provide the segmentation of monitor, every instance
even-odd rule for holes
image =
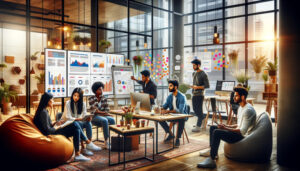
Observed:
[[[131,92],[130,94],[131,102],[131,106],[134,107],[135,107],[138,101],[140,101],[140,110],[142,111],[146,111],[151,112],[151,107],[150,98],[149,94],[143,93],[136,93]]]
[[[216,87],[216,91],[233,91],[234,85],[235,87],[235,81],[229,81],[221,80],[217,80]]]

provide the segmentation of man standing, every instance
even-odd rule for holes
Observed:
[[[142,80],[138,80],[133,76],[131,76],[131,79],[135,81],[139,84],[142,85],[143,89],[143,93],[146,93],[150,95],[150,101],[152,106],[154,104],[154,100],[157,96],[157,87],[154,82],[150,79],[150,72],[147,70],[145,70],[141,72],[142,78]]]
[[[178,89],[179,84],[177,80],[169,80],[169,92],[171,92],[171,93],[167,98],[165,103],[163,106],[162,114],[173,113],[189,114],[188,113],[188,107],[186,103],[186,99],[185,95],[181,93]],[[170,122],[178,122],[178,125],[177,138],[175,142],[175,147],[179,147],[180,143],[180,139],[183,132],[186,119],[181,119],[177,120],[174,120]],[[175,136],[171,134],[169,127],[166,121],[161,121],[163,122],[159,122],[160,124],[163,128],[166,133],[169,133],[169,136],[165,140],[164,142],[166,143],[173,139],[174,137]]]
[[[197,117],[198,117],[196,126],[192,130],[192,132],[200,132],[200,128],[202,123],[203,117],[204,119],[203,113],[203,109],[204,91],[205,88],[209,88],[209,83],[207,75],[204,71],[200,69],[201,63],[202,62],[198,59],[194,59],[191,63],[193,64],[193,68],[195,72],[193,74],[193,85],[191,86],[193,95],[192,100],[193,109]]]
[[[203,153],[200,153],[200,157],[201,156],[209,157],[202,162],[197,165],[197,167],[202,168],[215,168],[216,164],[215,159],[217,158],[219,145],[220,145],[220,141],[223,140],[227,142],[228,143],[235,143],[242,140],[245,136],[249,135],[252,129],[255,125],[256,119],[256,112],[252,105],[248,104],[246,100],[248,93],[247,89],[242,86],[238,86],[234,88],[234,101],[238,103],[239,103],[240,106],[238,110],[238,124],[234,125],[233,125],[218,124],[218,126],[211,126],[210,129],[210,150],[207,151]]]

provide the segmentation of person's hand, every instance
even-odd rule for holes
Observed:
[[[88,117],[86,121],[90,122],[92,120],[92,116]]]
[[[55,125],[59,126],[63,124],[64,122],[65,124],[65,120],[61,120],[55,123],[57,124]]]
[[[153,99],[155,98],[154,95],[150,95],[150,98]]]
[[[163,114],[167,114],[169,112],[166,110],[162,109],[161,112]]]
[[[133,80],[136,80],[134,76],[131,76],[132,81]]]
[[[218,127],[220,129],[224,129],[225,127],[225,125],[223,124],[219,124]]]
[[[76,118],[75,121],[82,121],[84,119],[82,118]]]
[[[196,90],[197,86],[193,85],[192,85],[189,87],[193,89]]]

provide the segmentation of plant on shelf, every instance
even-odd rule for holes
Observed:
[[[269,78],[268,74],[267,73],[263,73],[262,75],[262,79],[263,79],[265,84],[266,84]]]
[[[3,63],[1,63],[0,66],[0,70],[4,70],[2,69],[7,68],[7,65]]]
[[[137,73],[141,70],[143,62],[143,57],[141,55],[137,55],[133,57],[133,60],[135,73]]]
[[[75,35],[73,38],[73,43],[74,41],[75,45],[80,45],[80,44],[82,40],[82,39],[79,35]]]
[[[45,73],[44,72],[40,73],[40,74],[35,76],[34,78],[38,80],[37,86],[38,92],[42,94],[43,92],[44,94],[45,80]]]
[[[10,104],[11,101],[16,99],[17,95],[17,92],[10,90],[10,85],[4,83],[1,87],[0,85],[0,101],[2,104],[2,108],[3,114],[7,114],[9,110]]]
[[[231,50],[228,55],[230,60],[230,63],[233,68],[231,69],[235,70],[238,70],[238,58],[239,50]]]
[[[81,43],[82,41],[83,45],[87,45],[90,41],[90,38],[86,37],[82,37],[84,38],[81,38]]]
[[[39,52],[40,51],[36,51],[33,55],[30,56],[30,59],[33,60],[37,60],[38,56],[37,56]]]
[[[251,77],[246,74],[244,70],[239,70],[241,71],[236,71],[233,75],[236,79],[238,83],[240,83],[244,85],[247,85],[249,79],[251,79]],[[247,86],[248,92],[250,90],[250,86],[249,85]]]
[[[184,83],[179,85],[178,89],[181,93],[185,94],[185,95],[188,100],[191,99],[191,94],[186,94],[187,92],[190,88],[191,87],[187,84]]]
[[[259,79],[259,75],[262,71],[262,69],[266,66],[267,58],[264,56],[256,56],[256,57],[250,60],[250,64],[252,65],[253,69],[256,74],[256,78],[257,80]]]
[[[269,75],[271,79],[270,79],[272,83],[276,84],[276,75],[278,67],[278,63],[277,59],[278,61],[277,57],[275,57],[274,62],[270,62],[270,60],[267,64],[266,70],[268,70]]]

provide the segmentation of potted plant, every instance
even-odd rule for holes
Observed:
[[[268,62],[267,65],[266,69],[268,70],[269,75],[271,79],[270,79],[273,84],[276,84],[276,75],[278,67],[277,57],[275,57],[274,63],[272,62]]]
[[[251,79],[251,77],[247,75],[246,74],[243,70],[241,71],[236,71],[234,75],[233,75],[236,79],[238,83],[245,84],[246,84],[249,79]]]
[[[183,84],[185,83],[179,85],[178,89],[181,93],[185,94],[185,95],[188,101],[189,100],[191,99],[191,94],[186,94],[187,92],[190,88],[191,87],[187,84]]]
[[[37,86],[38,92],[42,94],[43,92],[44,94],[45,80],[45,73],[44,72],[40,73],[40,74],[35,76],[34,78],[38,80]]]
[[[270,91],[270,87],[268,83],[267,83],[269,79],[269,75],[268,75],[267,71],[262,74],[262,78],[264,81],[264,88],[265,92],[269,92]]]
[[[33,55],[31,55],[30,59],[33,60],[37,60],[38,57],[37,56],[39,52],[40,51],[36,51]]]
[[[17,92],[10,90],[10,85],[6,84],[3,84],[0,88],[0,102],[2,102],[2,108],[3,114],[8,114],[9,108],[11,105],[11,100],[15,100],[17,96]]]
[[[104,39],[99,41],[99,46],[100,50],[104,51],[105,50],[111,46],[111,42],[107,40]]]
[[[252,64],[253,69],[256,74],[256,78],[257,80],[259,79],[259,75],[262,71],[263,67],[267,66],[266,65],[267,59],[265,56],[256,56],[256,57],[251,60],[250,61],[251,66]]]
[[[128,123],[129,124],[131,125],[133,116],[134,108],[130,106],[128,107],[122,107],[123,112],[125,113],[124,118],[125,116],[125,127]]]
[[[238,68],[238,56],[239,50],[232,50],[232,52],[231,50],[229,54],[228,54],[230,61],[231,66],[233,66],[233,68],[231,69],[237,70]]]
[[[90,42],[90,38],[86,37],[83,37],[81,40],[81,42],[84,44],[82,45],[86,45]]]
[[[141,70],[143,62],[143,57],[141,55],[137,55],[133,57],[133,60],[135,73],[139,72]]]
[[[73,37],[73,42],[74,40],[75,45],[80,45],[82,39],[81,38],[79,35],[77,35]]]

